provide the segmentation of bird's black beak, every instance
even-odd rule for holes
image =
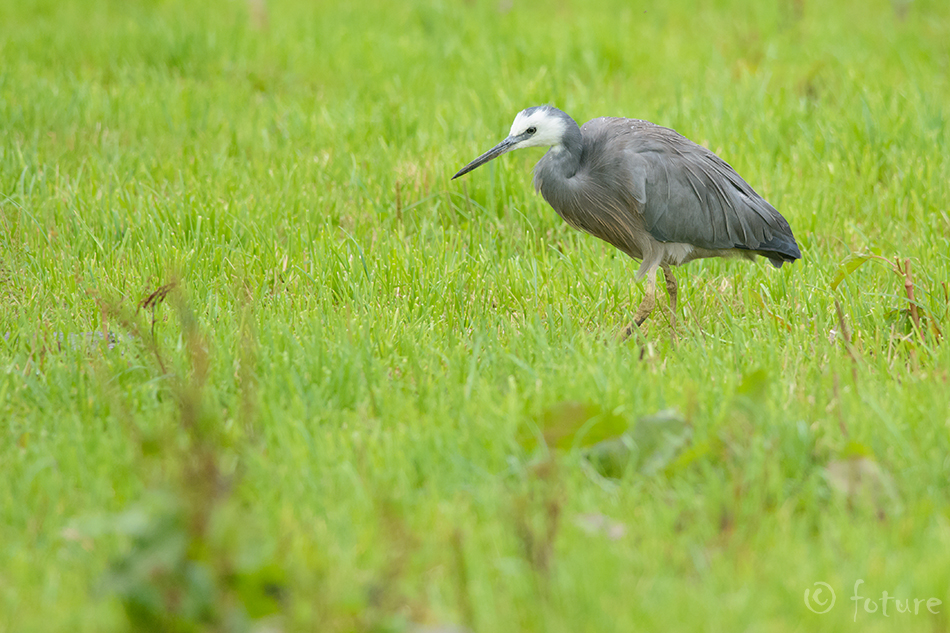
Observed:
[[[467,173],[503,154],[513,149],[516,144],[522,139],[518,136],[510,136],[497,145],[471,162],[454,175],[452,179],[455,179]]]

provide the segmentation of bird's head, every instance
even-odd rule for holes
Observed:
[[[527,108],[516,115],[507,138],[490,150],[480,156],[461,169],[452,179],[458,178],[508,151],[529,147],[556,147],[561,145],[570,125],[577,126],[570,117],[556,108],[547,105]]]

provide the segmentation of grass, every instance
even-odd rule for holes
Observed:
[[[403,631],[426,623],[487,631],[707,630],[712,631],[928,631],[948,629],[950,518],[950,348],[947,344],[950,267],[949,9],[944,2],[568,2],[268,3],[262,13],[241,2],[0,2],[0,418],[6,420],[0,451],[0,631],[243,630]],[[615,340],[641,298],[632,262],[610,247],[570,229],[531,191],[529,171],[541,151],[516,152],[454,183],[450,174],[501,138],[519,108],[551,101],[581,121],[608,113],[665,124],[718,152],[789,219],[805,257],[782,270],[736,261],[701,261],[681,269],[677,340],[659,309],[638,343]],[[870,613],[884,591],[899,598],[936,598],[936,613]],[[838,601],[825,615],[808,610],[802,595],[819,581],[832,586]],[[620,461],[608,474],[587,447],[603,437]]]

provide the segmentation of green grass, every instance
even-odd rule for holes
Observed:
[[[244,610],[288,631],[401,631],[418,624],[463,626],[475,631],[930,631],[950,628],[950,319],[950,83],[950,6],[945,2],[567,2],[269,3],[264,23],[242,2],[1,2],[0,21],[0,414],[0,631],[240,630]],[[518,109],[553,102],[580,121],[602,115],[632,116],[669,126],[718,152],[787,217],[803,250],[803,261],[779,270],[738,261],[700,261],[678,270],[681,302],[675,343],[668,318],[658,308],[639,343],[615,340],[642,296],[633,263],[615,249],[566,227],[529,185],[538,150],[515,153],[452,183],[454,171],[502,138]],[[669,448],[654,469],[634,454],[619,478],[602,476],[587,458],[582,422],[642,449],[651,440]],[[865,597],[938,598],[938,614],[868,613],[850,598],[858,579]],[[838,602],[823,616],[807,610],[802,594],[820,580],[834,587]],[[897,259],[909,260],[922,329],[916,331]],[[645,419],[665,409],[672,429],[652,437]],[[178,285],[152,312],[139,303],[170,281]],[[584,526],[586,514],[622,524],[622,535]],[[530,437],[560,433],[562,449],[540,452]],[[851,271],[854,253],[882,255]],[[118,337],[111,348],[93,333]],[[841,481],[849,466],[862,478]]]

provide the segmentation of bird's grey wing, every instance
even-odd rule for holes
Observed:
[[[629,194],[639,205],[645,227],[656,240],[663,242],[680,242],[711,250],[740,249],[763,252],[776,263],[799,258],[800,253],[787,221],[766,201],[753,190],[728,164],[713,153],[668,129],[650,125],[631,134],[626,145],[627,185]]]

